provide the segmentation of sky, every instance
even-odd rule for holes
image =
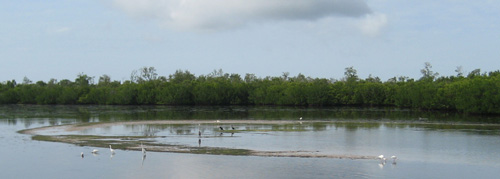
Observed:
[[[353,67],[360,78],[379,77],[384,81],[395,76],[404,76],[417,79],[423,76],[420,72],[426,62],[430,62],[433,71],[438,72],[440,76],[453,76],[458,66],[466,74],[478,68],[483,72],[500,70],[500,1],[496,0],[426,0],[412,1],[390,0],[175,0],[55,0],[48,1],[32,0],[0,0],[0,82],[15,80],[19,83],[26,77],[34,82],[65,79],[74,80],[80,73],[97,78],[106,74],[113,80],[122,81],[129,80],[132,71],[145,67],[154,67],[159,76],[168,76],[178,70],[187,70],[196,75],[207,75],[216,70],[222,69],[225,73],[254,74],[258,77],[280,76],[287,71],[293,77],[300,73],[313,78],[342,79],[346,67]]]

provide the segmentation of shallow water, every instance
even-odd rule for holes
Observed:
[[[495,118],[468,117],[452,114],[421,113],[413,111],[382,109],[335,108],[331,109],[278,108],[212,107],[203,108],[173,107],[150,107],[116,106],[112,107],[82,106],[0,106],[0,178],[138,178],[333,178],[496,178],[500,172],[500,135],[497,127],[485,126],[466,126],[446,124],[456,118],[462,123],[491,123]],[[304,122],[291,125],[274,125],[234,124],[236,129],[241,131],[233,134],[223,133],[221,137],[216,124],[190,125],[120,125],[74,132],[74,134],[97,135],[166,136],[154,139],[162,143],[198,146],[198,129],[203,131],[202,146],[237,148],[271,151],[293,150],[316,151],[321,153],[376,156],[383,154],[387,156],[397,155],[399,159],[396,165],[389,162],[382,166],[378,160],[363,160],[310,158],[235,156],[205,155],[149,152],[143,161],[141,152],[119,150],[112,157],[108,148],[99,148],[101,154],[94,156],[90,153],[94,147],[82,147],[70,144],[34,141],[31,136],[17,133],[18,130],[39,127],[65,124],[112,121],[187,119],[211,120],[215,119],[262,120],[295,120],[298,116],[304,116]],[[425,121],[439,122],[440,126],[417,123],[392,123],[396,121],[414,121],[426,117]],[[298,130],[267,131],[263,129],[302,129]],[[318,123],[306,122],[313,119],[327,121]],[[85,158],[80,158],[80,152],[84,152]]]

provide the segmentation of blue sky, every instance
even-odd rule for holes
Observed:
[[[456,75],[457,66],[462,66],[465,73],[479,68],[482,72],[500,70],[500,1],[494,0],[467,1],[463,0],[419,1],[383,0],[207,0],[53,0],[49,1],[29,0],[0,0],[0,82],[13,79],[20,83],[26,77],[33,81],[56,79],[75,79],[80,72],[97,78],[105,74],[118,81],[128,80],[132,71],[145,66],[154,66],[161,77],[173,74],[177,69],[188,70],[196,75],[206,75],[219,68],[228,73],[252,73],[259,77],[272,76],[281,76],[283,72],[289,72],[292,77],[300,73],[307,76],[339,79],[343,77],[344,69],[353,65],[360,77],[377,76],[384,80],[396,76],[406,76],[417,79],[421,77],[420,71],[426,62],[431,62],[433,70],[445,76]]]

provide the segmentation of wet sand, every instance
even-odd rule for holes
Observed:
[[[71,144],[98,147],[105,147],[111,140],[118,149],[127,150],[135,150],[140,151],[141,149],[136,142],[129,142],[142,137],[132,138],[129,136],[116,136],[112,137],[106,136],[96,136],[88,137],[84,135],[79,136],[75,135],[68,136],[64,135],[41,135],[44,134],[79,131],[93,128],[114,126],[119,125],[150,125],[173,124],[190,124],[194,125],[198,124],[203,125],[221,125],[234,124],[238,125],[247,124],[295,124],[317,122],[326,122],[324,121],[313,121],[269,120],[221,120],[217,121],[205,120],[157,120],[153,121],[135,121],[119,122],[97,123],[74,124],[36,128],[19,131],[20,133],[33,135],[34,140],[69,143]],[[251,156],[274,157],[290,157],[313,158],[325,158],[348,159],[377,159],[376,156],[368,156],[341,154],[337,155],[331,154],[323,154],[318,151],[261,151],[242,149],[232,149],[212,147],[204,147],[202,148],[179,145],[159,145],[147,142],[143,144],[148,151],[162,152],[188,153],[222,155],[244,155]],[[102,143],[96,142],[97,141],[102,141]]]

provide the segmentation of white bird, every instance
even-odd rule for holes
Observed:
[[[393,164],[395,164],[397,159],[397,156],[393,156],[395,155],[391,156],[391,159],[393,159]]]
[[[94,154],[98,153],[100,151],[97,149],[93,149],[92,152]]]
[[[110,151],[113,155],[115,152],[115,151],[116,150],[112,149],[111,145],[109,145],[110,149]]]
[[[379,155],[378,158],[382,161],[380,162],[385,163],[386,161],[386,157],[385,159],[384,155]]]
[[[146,149],[144,148],[142,142],[141,144],[142,152],[145,157],[146,154]]]
[[[302,117],[300,117],[299,120],[302,120]]]

